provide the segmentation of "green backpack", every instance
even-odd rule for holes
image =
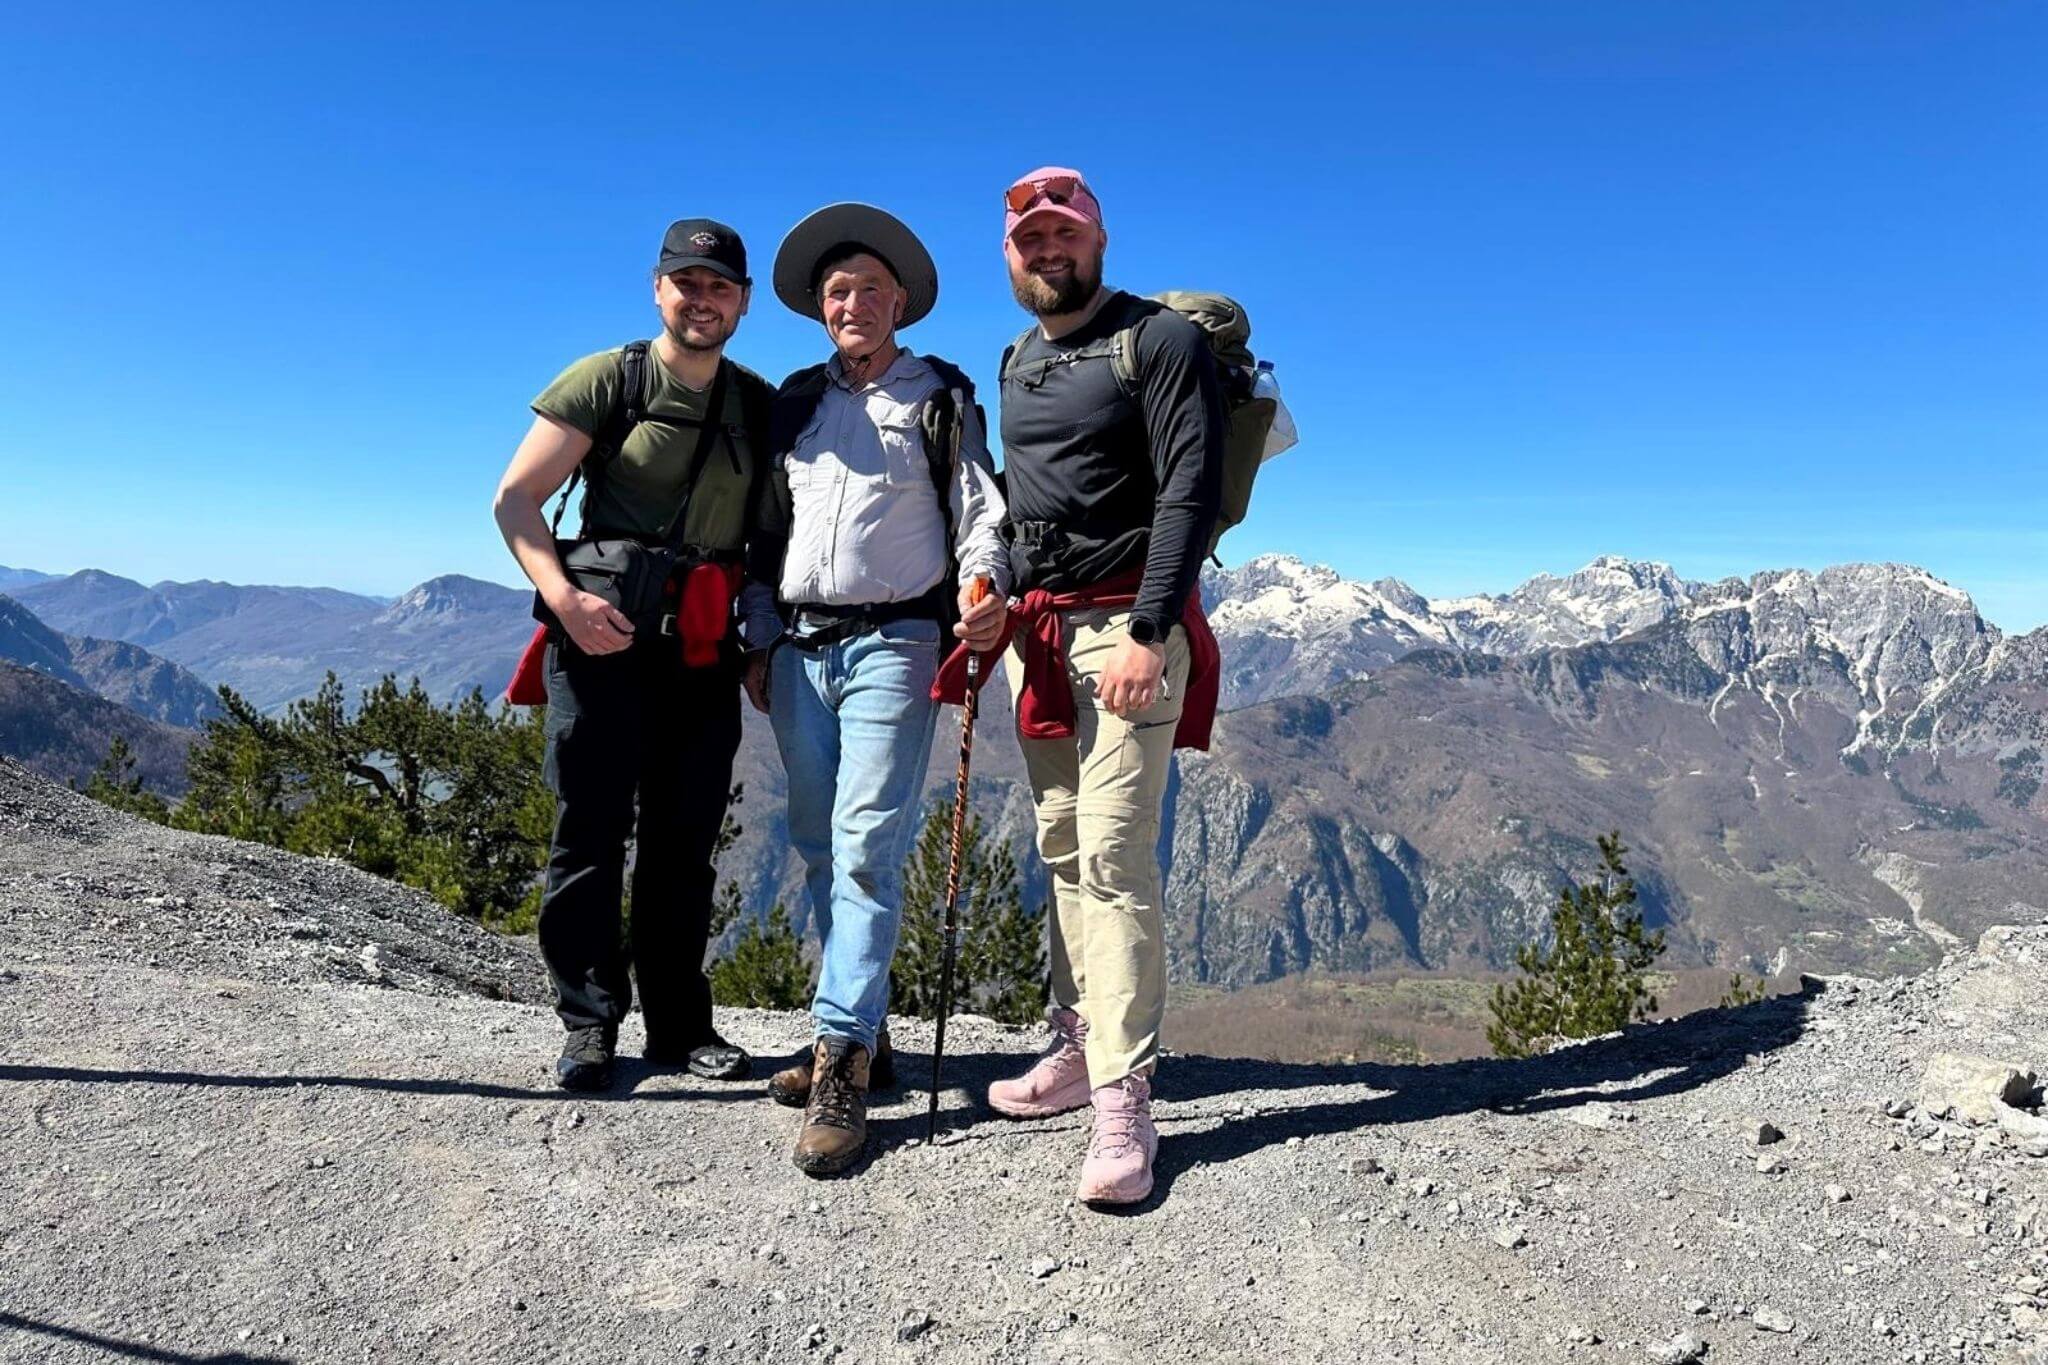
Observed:
[[[1279,405],[1277,397],[1258,392],[1258,366],[1248,344],[1252,329],[1248,315],[1238,301],[1219,293],[1175,290],[1160,293],[1140,302],[1179,313],[1201,329],[1216,362],[1222,387],[1225,430],[1220,513],[1207,550],[1213,555],[1223,534],[1247,515],[1254,480],[1265,457]],[[1140,396],[1135,360],[1134,325],[1048,363],[1070,363],[1107,356],[1120,388],[1135,400]],[[1003,354],[1000,377],[1005,384],[1012,376],[1012,357],[1033,332],[1028,328]]]

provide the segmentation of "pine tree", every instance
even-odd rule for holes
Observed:
[[[391,674],[363,692],[353,711],[332,672],[314,695],[292,703],[281,717],[264,716],[228,687],[220,689],[224,715],[213,720],[188,758],[189,793],[171,817],[181,827],[342,859],[366,870],[422,889],[459,912],[510,929],[530,924],[554,808],[541,776],[542,713],[489,708],[477,690],[457,702],[436,706],[416,678],[402,689]]]
[[[1738,971],[1731,976],[1728,988],[1719,1001],[1719,1008],[1738,1008],[1764,999],[1767,993],[1764,980],[1760,977],[1748,977]]]
[[[116,734],[111,741],[108,752],[81,790],[83,794],[111,807],[161,824],[169,821],[169,806],[163,798],[145,789],[141,777],[134,773],[138,758],[124,737]]]
[[[803,960],[800,940],[791,927],[785,907],[778,902],[764,919],[751,921],[741,930],[730,951],[713,964],[708,972],[714,998],[722,1005],[777,1009],[795,1009],[807,1005],[811,999],[810,974]]]
[[[963,832],[958,946],[954,984],[954,1009],[981,1012],[1009,1022],[1030,1022],[1040,1016],[1045,998],[1044,916],[1023,910],[1016,864],[1008,846],[986,839],[979,815],[970,814]],[[952,802],[942,800],[927,815],[904,871],[901,930],[891,972],[891,1008],[899,1013],[934,1019],[938,1013],[943,959],[945,882],[951,844]]]
[[[1617,831],[1597,839],[1604,867],[1598,883],[1564,886],[1552,916],[1552,944],[1527,944],[1516,953],[1521,979],[1494,990],[1487,1036],[1497,1056],[1526,1057],[1539,1053],[1555,1040],[1597,1036],[1646,1017],[1658,1007],[1643,978],[1665,947],[1664,931],[1645,931],[1634,883],[1622,861],[1626,850]]]

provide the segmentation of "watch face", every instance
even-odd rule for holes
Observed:
[[[1131,622],[1129,629],[1130,637],[1136,642],[1142,644],[1156,643],[1156,633],[1153,622],[1145,619],[1136,619]]]

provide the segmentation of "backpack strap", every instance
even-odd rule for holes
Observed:
[[[986,421],[970,378],[962,370],[939,357],[922,356],[941,383],[924,405],[919,420],[927,464],[941,519],[946,566],[945,577],[938,589],[938,609],[943,639],[950,639],[950,628],[958,619],[958,605],[952,588],[960,573],[956,549],[958,531],[951,505],[952,488],[960,466],[965,409],[971,407],[984,426]]]
[[[999,387],[1011,379],[1013,372],[1013,358],[1025,343],[1029,340],[1036,328],[1030,327],[1021,332],[1003,351],[999,367]]]
[[[621,348],[620,389],[617,401],[601,423],[589,450],[564,485],[550,524],[550,535],[558,535],[560,522],[569,497],[580,481],[586,485],[583,506],[588,506],[590,499],[605,471],[620,452],[626,439],[644,417],[646,366],[650,341],[642,339],[627,343]]]
[[[770,411],[768,452],[778,458],[793,450],[797,439],[809,424],[831,382],[829,366],[822,364],[799,370],[788,376],[774,393]]]
[[[1026,329],[1003,353],[1000,382],[1006,384],[1014,379],[1030,387],[1038,387],[1056,367],[1102,358],[1110,359],[1115,381],[1127,397],[1138,397],[1138,381],[1135,336],[1137,322],[1163,306],[1148,300],[1136,300],[1125,306],[1139,315],[1109,335],[1070,351],[1061,352],[1042,360],[1026,363],[1015,360],[1016,354],[1037,329]]]

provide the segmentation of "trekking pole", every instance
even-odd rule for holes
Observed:
[[[966,663],[967,673],[962,713],[961,734],[945,895],[944,941],[939,1002],[928,1115],[927,1143],[935,1142],[941,1086],[941,1072],[947,1020],[950,1013],[958,934],[958,907],[974,725],[978,709],[979,653],[970,647]],[[982,602],[992,590],[989,579],[977,576],[970,589],[969,606]]]

